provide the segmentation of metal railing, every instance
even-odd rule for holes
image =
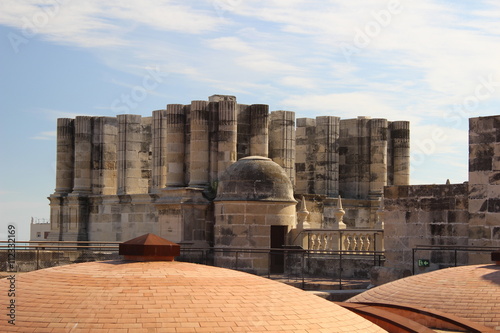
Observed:
[[[417,252],[422,251],[436,251],[452,253],[453,255],[453,260],[449,261],[450,266],[457,267],[458,265],[458,255],[460,252],[465,253],[473,253],[475,252],[490,253],[494,251],[498,251],[500,248],[498,247],[472,246],[441,245],[416,245],[412,250],[412,274],[415,275],[415,266],[418,262],[417,263],[416,256]],[[469,263],[465,263],[461,265],[465,265]]]
[[[364,267],[381,266],[385,258],[383,251],[361,251],[347,250],[343,251],[323,250],[309,250],[298,248],[256,248],[252,249],[244,248],[217,248],[211,247],[199,248],[183,246],[181,250],[181,255],[176,260],[215,266],[215,258],[219,255],[232,259],[229,264],[225,263],[222,267],[238,270],[248,271],[244,264],[249,255],[254,256],[261,256],[267,258],[269,264],[264,275],[269,278],[277,276],[298,282],[303,289],[306,284],[306,279],[320,276],[337,285],[340,290],[349,278],[346,273],[346,268],[361,260]],[[118,255],[118,242],[110,242],[80,241],[76,243],[71,241],[15,241],[14,246],[16,267],[15,271],[28,271],[86,261],[96,261],[122,258]],[[12,250],[7,241],[0,241],[0,270],[6,271],[7,251]],[[282,273],[276,274],[272,273],[271,256],[282,256],[284,264]],[[318,266],[324,270],[318,272]],[[365,280],[369,276],[367,270]],[[322,265],[317,263],[322,261]]]

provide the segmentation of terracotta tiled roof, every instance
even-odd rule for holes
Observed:
[[[377,326],[357,315],[326,300],[290,286],[260,277],[232,270],[180,262],[139,262],[107,261],[76,264],[45,269],[16,276],[16,326],[9,325],[5,315],[0,321],[0,332],[90,332],[94,333],[115,332],[306,332],[385,332]],[[9,280],[0,280],[0,304],[9,304],[7,293]]]
[[[369,290],[348,300],[348,302],[365,302],[413,305],[438,310],[474,321],[500,331],[500,265],[474,265],[443,269],[423,274],[413,276],[394,281]]]

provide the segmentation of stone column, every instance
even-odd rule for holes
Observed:
[[[56,177],[56,186],[55,190],[56,194],[70,193],[73,189],[74,173],[74,144],[75,136],[74,120],[67,118],[59,118],[57,121],[57,154]]]
[[[316,118],[316,141],[317,145],[315,175],[315,193],[332,197],[337,197],[339,190],[338,186],[339,182],[339,159],[338,146],[340,119],[340,117],[326,116]]]
[[[92,176],[91,169],[92,134],[93,128],[93,121],[92,117],[84,116],[77,116],[75,119],[75,145],[74,147],[75,151],[74,174],[74,184],[73,193],[91,193],[91,180]]]
[[[315,143],[316,120],[308,118],[297,118],[296,141],[296,159],[295,163],[296,177],[296,192],[300,194],[314,194],[315,188],[315,177],[314,179],[316,141]]]
[[[296,137],[295,126],[295,112],[287,111],[275,111],[270,113],[269,136],[269,157],[283,168],[288,175],[294,186],[295,186],[295,158]]]
[[[167,162],[166,164],[167,146],[167,110],[157,110],[153,112],[153,119],[152,138],[153,142],[152,165],[152,188],[153,192],[157,192],[166,186],[167,172]]]
[[[237,134],[236,101],[220,101],[218,111],[218,163],[217,167],[219,179],[227,168],[236,161],[237,153]]]
[[[237,160],[246,157],[250,156],[250,148],[251,126],[251,118],[250,114],[252,109],[250,105],[242,104],[237,104]]]
[[[141,130],[141,116],[139,115],[123,114],[125,115],[118,115],[118,159],[117,182],[117,194],[121,195],[139,193],[141,174],[141,165],[139,155],[141,148],[142,135]]]
[[[209,152],[209,117],[208,102],[204,101],[191,101],[191,114],[190,121],[191,125],[190,150],[190,177],[189,186],[207,186],[209,183],[209,171],[210,167]]]
[[[92,152],[92,193],[100,195],[112,195],[116,194],[117,186],[117,143],[118,125],[117,118],[113,117],[96,117],[94,120],[94,126]]]
[[[393,150],[393,163],[394,185],[409,185],[410,181],[410,173],[409,175],[410,167],[410,125],[408,121],[396,121],[391,123],[391,134]]]
[[[152,188],[152,121],[152,117],[141,117],[140,129],[139,160],[140,176],[137,187],[137,193],[141,193],[145,194],[150,192]]]
[[[250,108],[250,156],[259,156],[268,157],[268,144],[269,140],[268,131],[269,113],[269,109],[268,105],[260,104],[253,104]]]
[[[339,158],[339,165],[340,169],[339,176],[339,192],[346,198],[358,198],[358,147],[357,119],[340,119]]]
[[[209,101],[208,110],[209,108],[209,182],[211,186],[216,186],[218,179],[218,135],[218,119],[219,115],[218,113],[219,107],[219,103],[211,101]]]
[[[167,132],[166,155],[167,171],[166,186],[184,186],[185,184],[184,162],[185,156],[185,123],[186,119],[185,110],[181,104],[169,104],[167,107]]]
[[[359,198],[368,199],[369,195],[370,187],[370,120],[371,121],[370,117],[359,116],[357,119],[358,125],[358,149],[359,153],[358,180],[358,192]]]
[[[379,198],[383,193],[383,189],[387,184],[387,149],[388,123],[386,119],[372,119],[370,122],[370,183],[369,196],[373,199]]]

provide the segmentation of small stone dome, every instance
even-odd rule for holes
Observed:
[[[473,321],[500,331],[500,265],[472,265],[443,269],[408,277],[379,286],[362,293],[348,300],[348,302],[371,303],[380,303],[415,306],[437,310]]]
[[[293,196],[293,186],[288,176],[282,167],[268,158],[257,156],[250,156],[239,160],[226,169],[219,181],[216,201],[269,201],[296,202]]]

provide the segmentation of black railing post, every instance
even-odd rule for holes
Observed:
[[[304,291],[305,287],[305,280],[304,273],[305,263],[304,265],[305,257],[305,252],[302,252],[302,262],[301,265],[302,263],[301,267],[302,283],[302,288]]]
[[[342,249],[339,253],[339,290],[342,290],[342,273],[343,267],[342,262],[343,258],[342,253]]]
[[[238,270],[238,260],[239,252],[237,249],[236,252],[235,259],[236,257],[235,264],[235,270]]]
[[[271,272],[271,251],[269,250],[267,251],[268,261],[268,278],[270,278]]]
[[[416,248],[412,248],[412,275],[415,275],[415,254]]]

